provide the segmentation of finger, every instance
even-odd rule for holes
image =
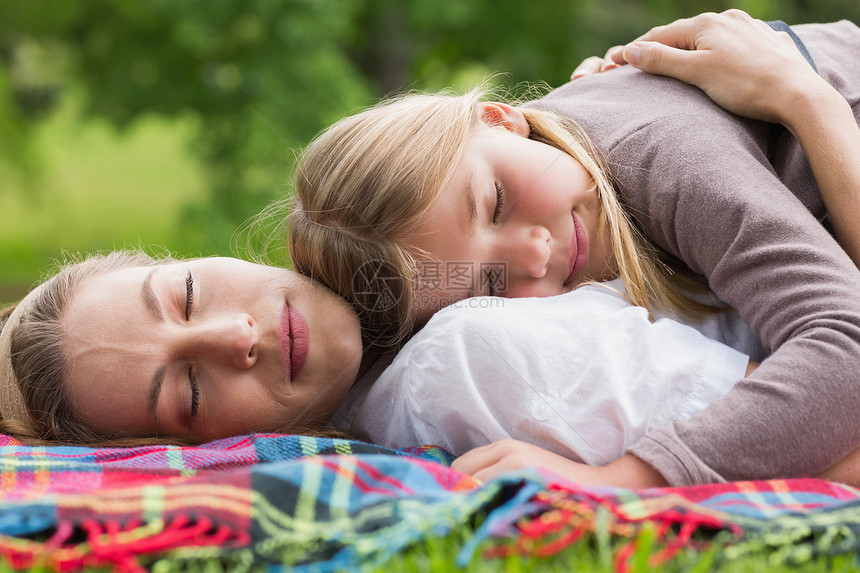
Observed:
[[[490,445],[475,448],[464,453],[453,461],[451,467],[459,472],[473,475],[486,467],[496,463],[497,459],[492,453]]]
[[[497,465],[493,465],[479,470],[472,474],[472,477],[480,481],[481,482],[485,483],[493,479],[503,471]]]
[[[604,72],[618,67],[620,66],[613,61],[609,60],[610,61],[605,61],[600,70],[600,72]]]
[[[722,15],[711,13],[705,13],[691,18],[681,19],[666,25],[655,27],[633,42],[643,41],[656,42],[679,49],[692,50],[696,49],[696,40],[699,34],[703,29],[719,25]]]
[[[626,65],[627,63],[623,56],[623,51],[626,46],[614,46],[608,50],[604,59],[610,59],[614,62],[619,65]]]
[[[600,71],[605,71],[616,68],[621,65],[626,65],[626,62],[621,55],[624,47],[623,45],[617,45],[608,49],[604,56],[604,63]]]
[[[602,66],[604,62],[603,58],[594,56],[584,59],[571,74],[571,80],[591,74],[600,72]]]
[[[608,50],[604,56],[602,65],[599,72],[604,72],[618,67],[620,65],[610,57],[610,54],[616,51],[623,49],[623,46],[614,46]]]
[[[636,42],[625,47],[623,55],[626,61],[631,65],[646,72],[654,74],[671,76],[691,84],[695,78],[697,59],[702,56],[702,52],[691,51],[672,47],[655,42]]]

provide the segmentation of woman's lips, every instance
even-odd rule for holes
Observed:
[[[289,373],[291,382],[299,375],[307,359],[309,342],[307,325],[302,315],[295,307],[285,303],[280,317],[279,336],[282,353],[282,358],[285,369]]]
[[[569,262],[570,268],[570,272],[564,283],[568,283],[576,277],[584,268],[587,262],[588,248],[588,242],[587,237],[581,225],[576,216],[572,212],[573,226],[573,231],[570,244],[571,254]]]

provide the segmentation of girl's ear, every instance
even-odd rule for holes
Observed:
[[[487,125],[491,127],[500,126],[517,135],[528,137],[530,130],[529,126],[521,111],[507,104],[496,102],[481,102],[479,105],[479,111],[482,121]]]

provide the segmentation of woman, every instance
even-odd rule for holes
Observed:
[[[707,281],[719,297],[737,309],[774,353],[759,368],[697,416],[648,433],[621,459],[601,469],[593,481],[637,487],[781,476],[816,475],[860,443],[860,423],[854,415],[860,403],[855,383],[860,354],[860,272],[821,225],[827,204],[836,233],[849,246],[852,211],[843,208],[860,181],[844,150],[857,148],[857,125],[851,106],[860,109],[858,60],[843,55],[860,51],[860,30],[848,23],[796,28],[821,74],[817,74],[788,38],[737,11],[708,15],[659,29],[645,39],[679,36],[701,52],[686,79],[700,83],[721,103],[758,118],[779,121],[787,128],[741,119],[718,107],[696,87],[623,69],[576,81],[520,109],[496,104],[466,107],[458,119],[431,123],[442,114],[435,98],[419,122],[415,107],[376,108],[366,116],[384,122],[385,159],[373,156],[380,147],[362,131],[361,119],[351,119],[311,147],[297,181],[298,204],[291,223],[291,248],[297,267],[366,308],[368,325],[385,312],[399,315],[408,327],[415,293],[411,291],[416,258],[444,264],[507,265],[506,289],[539,285],[541,295],[567,291],[585,280],[603,280],[605,267],[617,264],[633,301],[662,298],[662,307],[682,306],[672,295],[671,280],[661,282],[661,264],[633,256],[646,251],[617,210],[608,205],[592,154],[573,151],[579,135],[569,130],[556,139],[545,134],[570,119],[580,122],[608,163],[629,213],[651,241]],[[547,181],[546,174],[577,185],[547,187],[571,193],[552,208],[553,218],[504,230],[504,211],[546,213],[527,192],[531,183]],[[489,272],[453,286],[448,281],[422,319],[446,302],[499,287]],[[728,98],[719,73],[728,66],[744,86],[741,100]],[[411,144],[416,161],[397,163],[393,157]],[[752,68],[731,51],[757,55]],[[414,209],[408,218],[394,211],[411,202]],[[525,142],[553,141],[555,152]],[[600,193],[595,201],[587,176],[596,180]],[[534,161],[524,164],[517,158],[536,150]],[[392,284],[402,288],[390,305]],[[379,305],[367,292],[386,295]],[[617,222],[593,216],[596,208]],[[847,425],[834,433],[833,418]],[[436,287],[425,278],[419,289]],[[367,273],[369,254],[376,268]]]

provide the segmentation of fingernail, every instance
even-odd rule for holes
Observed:
[[[624,48],[623,55],[627,62],[632,65],[637,66],[639,65],[641,51],[641,47],[635,44],[631,44]]]

